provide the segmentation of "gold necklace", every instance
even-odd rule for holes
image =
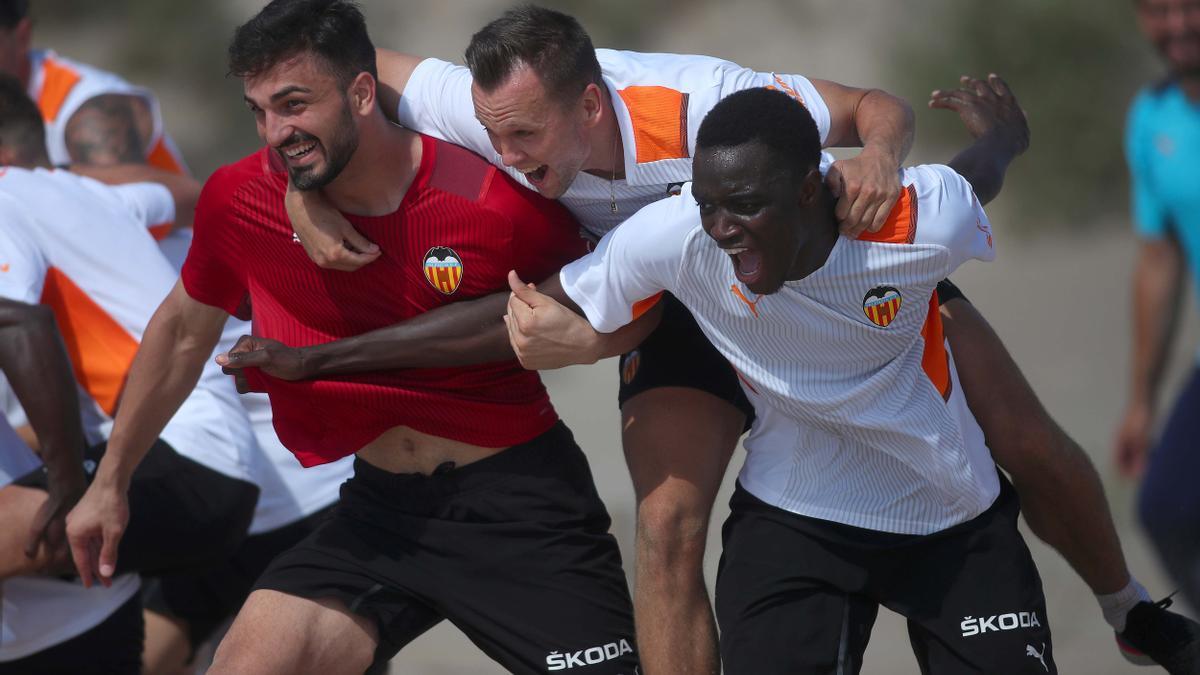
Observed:
[[[617,150],[620,131],[617,129],[614,138],[612,156],[613,165],[610,174],[610,208],[612,214],[618,214],[618,208],[615,196],[615,178],[618,159]]]

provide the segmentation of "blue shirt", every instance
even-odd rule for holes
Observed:
[[[1142,90],[1132,104],[1127,121],[1125,147],[1131,175],[1133,216],[1137,233],[1146,239],[1160,239],[1173,232],[1183,248],[1194,282],[1200,284],[1200,103],[1189,100],[1176,82]]]

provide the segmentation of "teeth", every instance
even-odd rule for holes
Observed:
[[[310,143],[288,150],[284,153],[290,158],[296,158],[305,154],[306,154],[315,148],[316,144],[315,142],[310,142]]]
[[[723,249],[728,255],[732,256],[740,254],[748,250],[748,248],[742,247],[738,248]]]

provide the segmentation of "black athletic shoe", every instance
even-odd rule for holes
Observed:
[[[1181,615],[1166,610],[1173,602],[1169,596],[1158,602],[1140,602],[1129,612],[1125,631],[1116,635],[1116,640],[1122,654],[1130,662],[1139,665],[1161,665],[1172,675],[1200,675],[1200,624]]]

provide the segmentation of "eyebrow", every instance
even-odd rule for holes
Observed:
[[[271,95],[270,101],[274,102],[291,94],[296,93],[311,93],[311,89],[310,89],[296,85],[290,85]]]
[[[297,85],[290,85],[271,95],[269,101],[273,103],[285,97],[294,93],[311,93],[313,90]],[[243,99],[246,103],[256,106],[259,105],[247,95],[243,95]]]

